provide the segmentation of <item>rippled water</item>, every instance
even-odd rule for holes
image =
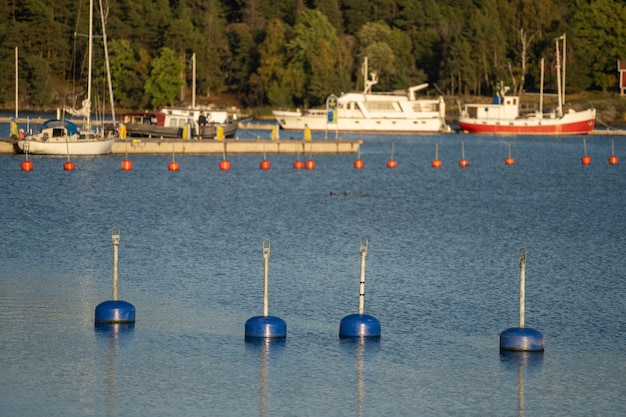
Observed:
[[[137,416],[409,416],[622,416],[626,407],[626,299],[625,139],[614,138],[621,165],[608,166],[611,136],[586,138],[592,166],[582,166],[583,138],[444,136],[363,137],[363,171],[351,167],[356,155],[313,155],[318,167],[312,172],[292,169],[293,155],[268,155],[272,170],[259,171],[260,155],[229,156],[231,171],[219,172],[217,156],[177,156],[181,171],[168,172],[168,156],[132,156],[133,172],[120,171],[121,157],[75,158],[76,172],[63,172],[63,158],[33,157],[34,172],[20,171],[21,156],[0,156],[2,230],[0,274],[0,408],[5,416],[71,416],[94,415]],[[526,324],[545,334],[545,354],[500,355],[498,333],[518,324],[519,266],[517,256],[519,247],[527,249]],[[95,305],[111,298],[112,256],[111,227],[122,227],[119,251],[120,297],[134,304],[138,318],[133,329],[99,332],[93,325]],[[383,338],[359,343],[338,340],[340,318],[358,311],[359,238],[368,237],[365,311],[381,320]],[[262,313],[263,269],[262,240],[270,240],[270,313],[287,321],[287,339],[269,344],[244,342],[244,321]],[[444,168],[431,169],[436,141]],[[397,170],[386,169],[393,139]],[[504,166],[509,141],[517,164]],[[462,140],[470,168],[459,168]]]

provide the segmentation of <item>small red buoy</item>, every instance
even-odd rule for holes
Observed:
[[[465,160],[464,151],[464,142],[462,142],[462,158],[459,162],[459,166],[462,167],[467,167],[469,166],[469,162],[466,158]]]
[[[305,168],[308,170],[314,170],[316,165],[315,161],[311,159],[308,159],[305,163]]]
[[[614,139],[612,139],[612,151],[611,155],[608,160],[609,164],[612,165],[617,165],[619,161],[618,157],[615,155],[614,146]]]
[[[508,147],[508,156],[509,157],[505,158],[505,165],[510,166],[514,165],[515,161],[513,157],[512,159],[511,152],[511,145],[509,142]]]
[[[271,168],[271,164],[269,160],[265,159],[263,159],[260,163],[260,169],[263,170],[268,170]]]
[[[590,165],[591,163],[591,157],[587,155],[586,148],[586,140],[587,139],[583,138],[584,152],[583,156],[581,159],[582,166],[583,165]]]
[[[397,167],[397,163],[394,159],[394,153],[395,145],[395,141],[393,141],[392,144],[391,150],[391,154],[390,158],[387,162],[387,168],[388,168],[392,169]]]
[[[362,169],[364,166],[364,161],[361,159],[356,159],[353,164],[354,168],[357,169]]]
[[[63,165],[64,170],[69,171],[74,171],[75,169],[75,164],[71,161],[68,160],[68,161],[64,163],[64,167]]]
[[[21,167],[22,171],[32,171],[33,169],[33,162],[29,160],[26,160],[21,163]]]
[[[133,166],[132,160],[126,159],[121,162],[121,169],[124,171],[131,171]]]
[[[230,163],[228,160],[224,159],[225,160],[220,161],[219,168],[220,170],[225,171],[229,171],[230,169]]]
[[[171,171],[179,171],[180,167],[179,163],[173,161],[168,164],[168,170]]]
[[[299,159],[295,161],[294,161],[293,165],[294,169],[299,170],[303,168],[304,168],[304,162]]]
[[[431,166],[434,168],[441,168],[442,166],[442,162],[438,157],[438,143],[436,143],[436,147],[435,158],[431,163]]]

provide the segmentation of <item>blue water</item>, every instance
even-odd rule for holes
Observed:
[[[626,411],[626,261],[626,211],[625,138],[614,138],[619,166],[609,166],[610,136],[585,139],[592,165],[582,167],[583,139],[579,138],[448,136],[363,137],[363,171],[351,167],[356,155],[312,155],[318,166],[312,171],[293,170],[294,155],[268,155],[272,169],[259,171],[260,155],[230,155],[231,171],[219,172],[217,156],[177,156],[181,171],[168,172],[169,156],[132,156],[133,171],[120,171],[121,156],[74,159],[76,171],[63,171],[64,158],[33,157],[34,172],[20,171],[21,156],[0,156],[2,236],[0,240],[0,411],[5,416],[480,416],[623,416]],[[544,333],[546,353],[500,355],[498,333],[518,324],[519,272],[518,249],[527,250],[526,325]],[[93,323],[95,306],[112,297],[112,226],[122,227],[119,250],[120,297],[136,306],[135,328],[97,331]],[[368,237],[365,312],[381,320],[382,338],[359,343],[338,339],[339,320],[358,309],[360,259],[359,240]],[[267,238],[271,243],[269,312],[287,322],[286,341],[256,344],[244,342],[244,322],[263,311],[263,241]],[[436,141],[443,169],[430,168]],[[398,169],[386,169],[393,140]],[[459,168],[462,140],[470,168]],[[509,141],[516,164],[504,166]]]

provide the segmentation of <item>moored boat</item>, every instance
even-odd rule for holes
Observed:
[[[328,99],[326,108],[318,109],[288,111],[274,110],[273,115],[283,130],[304,130],[308,128],[312,131],[336,130],[342,132],[414,133],[423,133],[446,132],[452,131],[445,121],[445,103],[443,97],[439,96],[435,98],[418,98],[417,93],[427,88],[429,84],[421,84],[399,92],[372,92],[372,86],[378,83],[376,73],[368,74],[366,57],[363,67],[363,73],[365,82],[363,91],[346,93],[336,97],[336,101],[331,103],[330,109]]]
[[[524,113],[520,112],[521,104],[519,96],[506,96],[509,87],[502,87],[491,104],[466,104],[460,113],[458,121],[461,131],[468,133],[497,134],[546,134],[550,135],[577,134],[588,134],[593,131],[595,124],[596,110],[592,108],[580,111],[569,109],[565,112],[563,108],[565,97],[565,74],[563,65],[563,73],[561,77],[559,42],[563,41],[563,61],[565,58],[565,34],[556,39],[556,62],[558,107],[554,110],[547,113],[543,111],[543,94],[542,92],[539,111]]]
[[[74,123],[61,117],[44,122],[40,131],[28,134],[25,139],[16,141],[17,149],[22,152],[44,155],[102,155],[110,153],[112,145],[116,138],[110,131],[107,135],[101,130],[96,131],[92,129],[90,117],[91,113],[91,93],[92,87],[91,83],[93,40],[93,0],[90,0],[89,21],[89,32],[87,97],[82,104],[82,108],[78,110],[65,109],[70,113],[84,118],[83,128],[79,129]],[[106,29],[102,27],[103,33]]]
[[[75,124],[70,121],[66,120],[51,119],[43,123],[41,130],[37,133],[27,136],[25,140],[18,140],[16,143],[18,150],[25,153],[45,155],[72,155],[89,156],[110,154],[112,145],[116,138],[113,136],[104,136],[99,132],[89,129],[81,129]]]
[[[237,109],[215,109],[172,107],[167,107],[158,112],[132,112],[121,114],[118,120],[125,125],[127,136],[131,137],[152,138],[168,138],[205,139],[228,138],[234,137],[237,131],[239,121],[246,118],[241,116]],[[198,120],[202,111],[207,121],[203,134],[201,136]]]

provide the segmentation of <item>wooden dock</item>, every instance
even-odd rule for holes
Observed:
[[[151,154],[155,155],[164,154],[212,154],[221,155],[225,152],[227,154],[306,154],[310,153],[317,154],[335,154],[358,153],[362,140],[315,140],[311,141],[297,140],[238,139],[214,140],[152,139],[129,139],[127,141],[117,140],[112,147],[111,154]],[[15,154],[15,140],[0,140],[0,154]]]

